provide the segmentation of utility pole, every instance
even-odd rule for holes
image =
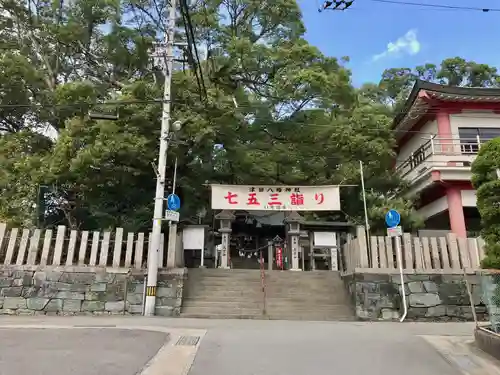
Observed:
[[[152,235],[152,242],[149,247],[148,256],[148,262],[146,296],[144,312],[144,316],[153,316],[155,313],[155,305],[157,284],[158,264],[158,258],[161,241],[163,213],[163,205],[165,185],[166,166],[168,145],[170,127],[171,91],[171,84],[174,56],[174,43],[176,12],[176,0],[170,0],[168,10],[165,37],[166,54],[165,59],[165,77],[161,126],[159,154],[158,161],[157,182],[154,200],[154,209]]]

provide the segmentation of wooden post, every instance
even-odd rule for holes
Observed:
[[[134,233],[132,232],[127,234],[126,257],[125,255],[125,266],[126,268],[131,267],[133,251],[134,241]]]
[[[73,261],[74,257],[76,244],[77,232],[76,230],[72,230],[70,234],[70,238],[68,248],[67,256],[66,261],[66,265],[69,266],[73,265]]]
[[[81,240],[80,244],[78,261],[78,265],[84,265],[85,263],[86,252],[88,239],[89,232],[87,231],[83,231],[81,236]]]
[[[66,226],[58,226],[57,228],[56,241],[54,253],[54,256],[52,264],[55,265],[61,265],[61,261],[64,243]]]
[[[41,230],[39,229],[35,229],[32,236],[30,240],[28,256],[27,261],[27,265],[35,265],[38,252],[38,247],[41,234]]]
[[[91,248],[90,265],[94,267],[97,263],[97,255],[99,246],[100,238],[100,232],[96,231],[94,231],[92,241]]]
[[[135,253],[135,266],[137,269],[141,269],[142,267],[143,251],[145,234],[141,232],[142,233],[138,233],[138,237],[136,242]]]
[[[121,255],[122,246],[123,238],[123,228],[116,228],[115,237],[114,249],[113,254],[113,259],[112,261],[113,267],[120,267]]]
[[[445,237],[440,237],[439,239],[439,243],[441,250],[441,255],[443,264],[442,265],[443,269],[449,269],[451,268],[448,250],[447,242]]]
[[[99,265],[105,267],[107,266],[108,250],[109,252],[110,237],[111,233],[108,231],[109,232],[104,232],[100,254]]]
[[[461,269],[460,264],[459,252],[458,248],[456,235],[453,233],[448,233],[447,236],[446,235],[449,250],[450,260],[452,269],[458,270]]]
[[[18,229],[19,228],[13,228],[10,232],[10,237],[7,250],[6,257],[4,261],[5,266],[6,265],[11,265],[15,247],[17,241]]]
[[[45,231],[45,235],[44,237],[42,253],[41,258],[40,265],[44,265],[43,266],[48,264],[48,260],[50,248],[52,241],[52,236],[53,232],[50,228]]]
[[[430,238],[431,255],[433,267],[435,269],[442,269],[442,266],[440,261],[438,243],[436,237]]]
[[[413,268],[413,254],[412,241],[411,234],[409,233],[404,233],[402,237],[405,266],[406,271],[407,270],[412,270]]]
[[[357,226],[356,231],[357,238],[358,242],[359,260],[359,266],[362,268],[369,268],[369,264],[368,249],[366,234],[365,228],[362,226]]]
[[[22,233],[20,245],[19,246],[19,250],[17,256],[16,265],[23,265],[24,260],[27,248],[28,241],[30,233],[30,229],[24,229]]]

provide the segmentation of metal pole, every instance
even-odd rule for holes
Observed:
[[[408,310],[407,309],[406,299],[405,288],[404,280],[403,267],[403,263],[401,249],[401,243],[400,238],[398,235],[396,238],[395,236],[396,245],[395,243],[396,249],[397,259],[398,263],[400,276],[402,301],[404,310],[403,316],[400,318],[400,322],[404,321],[407,315]]]
[[[367,207],[364,179],[363,167],[363,163],[360,159],[359,163],[360,165],[360,175],[361,179],[362,193],[364,209],[365,222],[367,238],[367,245],[369,250],[371,251],[370,231],[370,227],[368,218]]]
[[[172,194],[175,194],[176,185],[177,169],[178,160],[176,156],[175,158],[174,170],[173,181],[172,190]]]
[[[165,36],[166,51],[165,78],[162,115],[161,121],[160,144],[158,162],[157,182],[155,196],[151,247],[149,247],[146,298],[144,312],[144,316],[153,316],[155,313],[155,306],[158,266],[158,256],[161,243],[161,237],[163,210],[163,204],[165,184],[166,165],[166,161],[168,145],[168,137],[170,124],[171,81],[174,56],[173,55],[175,28],[176,10],[176,0],[170,0],[170,6],[168,10],[167,29]]]
[[[175,252],[176,250],[177,234],[177,223],[170,220],[169,225],[169,233],[167,251],[170,252]],[[177,175],[177,169],[178,161],[177,156],[175,159],[174,170],[172,190],[172,194],[175,194]],[[175,267],[179,264],[179,260],[175,258],[175,264],[171,264],[167,266],[171,266]]]

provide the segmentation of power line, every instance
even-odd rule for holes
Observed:
[[[500,12],[500,8],[484,8],[476,7],[460,6],[440,4],[431,3],[411,2],[407,1],[387,0],[367,0],[369,1],[383,3],[399,5],[410,6],[415,6],[431,8],[438,9],[459,10],[470,11],[479,11],[484,13],[491,12]]]
[[[138,104],[161,104],[165,102],[164,100],[157,99],[153,100],[140,100],[118,101],[114,101],[99,103],[88,103],[86,102],[61,105],[18,104],[0,105],[0,109],[5,108],[41,108],[60,109],[81,108],[87,106],[115,106],[117,107]],[[363,127],[363,131],[375,131],[380,132],[384,131],[396,133],[402,133],[428,135],[433,135],[433,132],[425,132],[417,130],[404,130],[379,127]],[[332,128],[332,124],[325,124],[313,123],[303,120],[302,122],[304,126],[311,127],[319,129]],[[185,101],[171,100],[172,104],[181,106],[192,109],[193,107],[191,103],[186,103]],[[425,111],[425,114],[435,114],[439,113],[441,109],[446,109],[446,107],[438,107]],[[394,117],[400,114],[408,114],[408,111],[396,111],[391,113],[389,117]],[[490,115],[483,115],[482,118],[498,119],[500,117],[494,113]],[[255,121],[264,120],[268,120],[268,117],[261,117],[255,116],[251,118]],[[280,120],[274,120],[269,117],[269,121],[274,124],[285,124]],[[236,113],[231,111],[218,117],[223,117],[229,114]],[[245,109],[245,105],[240,105],[238,110]],[[252,106],[247,106],[246,109],[252,109]],[[205,105],[202,109],[209,110]]]

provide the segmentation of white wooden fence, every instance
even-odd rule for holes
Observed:
[[[407,270],[422,270],[439,269],[446,270],[479,269],[481,261],[484,257],[484,241],[480,238],[457,238],[455,234],[451,233],[444,237],[417,237],[405,232],[401,238],[393,238],[386,236],[373,236],[367,241],[364,227],[359,226],[356,237],[348,240],[343,249],[344,271],[350,272],[356,268],[391,269],[398,269],[395,241],[399,241],[401,248],[403,267]]]
[[[69,230],[64,226],[58,226],[56,231],[49,229],[23,229],[15,228],[8,230],[6,224],[0,222],[0,264],[9,265],[79,265],[136,268],[143,268],[146,264],[148,250],[151,243],[151,233],[124,233],[123,228],[118,228],[114,231],[83,231]],[[162,234],[160,249],[160,267],[165,267],[164,246],[164,234]]]

